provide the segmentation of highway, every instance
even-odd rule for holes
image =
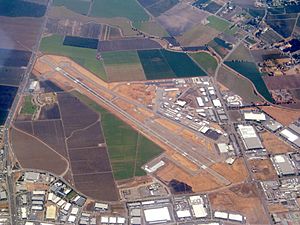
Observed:
[[[176,135],[166,131],[163,127],[156,123],[153,125],[150,124],[154,122],[147,123],[143,123],[135,118],[124,110],[119,107],[109,100],[103,97],[96,91],[85,83],[76,78],[71,75],[58,65],[52,61],[49,57],[43,57],[42,61],[50,66],[54,70],[55,70],[69,80],[70,80],[83,88],[88,92],[99,100],[105,105],[116,112],[121,115],[128,120],[131,121],[138,127],[140,131],[145,133],[156,138],[170,147],[209,173],[213,176],[220,182],[225,185],[229,185],[231,182],[221,175],[213,170],[209,168],[208,159],[201,153],[201,149],[195,149],[198,147],[195,145],[191,145],[186,143],[180,138],[176,138]],[[106,91],[110,94],[115,95],[115,93],[107,90],[105,87],[96,87],[102,90],[106,92]],[[198,160],[200,156],[201,160]]]
[[[12,165],[10,155],[10,153],[13,158],[13,151],[11,151],[9,133],[10,128],[19,107],[18,107],[21,101],[21,96],[25,91],[29,81],[30,75],[37,57],[38,55],[38,51],[42,37],[42,35],[48,19],[47,14],[50,5],[53,0],[49,0],[47,7],[47,9],[45,13],[44,20],[40,28],[39,34],[36,39],[36,45],[31,49],[29,49],[32,53],[31,57],[28,64],[22,80],[19,86],[18,91],[15,97],[4,125],[4,155],[5,160],[4,164],[6,168],[6,172],[7,192],[9,206],[10,216],[10,224],[13,225],[17,224],[17,211],[16,202],[15,191],[14,187],[15,185],[13,177]]]

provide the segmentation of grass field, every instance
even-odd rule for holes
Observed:
[[[97,50],[93,49],[89,49],[76,47],[66,46],[63,45],[63,36],[55,35],[54,35],[47,37],[43,38],[40,46],[40,50],[44,53],[60,55],[69,57],[73,60],[79,64],[92,72],[99,77],[104,80],[107,80],[107,76],[102,62],[96,59]]]
[[[230,55],[227,60],[230,61],[234,60],[250,62],[254,62],[254,60],[249,49],[247,47],[246,48],[242,42]]]
[[[149,21],[145,22],[137,22],[135,23],[135,27],[143,32],[144,32],[148,34],[160,37],[169,37],[169,34],[165,31],[163,27],[156,22],[154,21]]]
[[[151,6],[146,6],[146,8],[152,15],[156,17],[160,15],[168,10],[174,6],[180,1],[178,0],[158,0],[160,1],[155,1],[157,2],[150,5]],[[141,0],[140,2],[142,2]]]
[[[255,94],[252,86],[250,81],[247,80],[237,75],[224,67],[221,67],[217,77],[217,81],[224,85],[234,93],[240,95],[246,103],[256,102],[258,101],[262,101],[262,98],[261,98]]]
[[[273,100],[264,81],[261,76],[261,74],[257,68],[255,63],[251,62],[231,61],[226,61],[225,64],[233,69],[250,80],[255,86],[258,92],[267,100],[271,102],[273,102]]]
[[[211,27],[203,25],[204,24],[199,24],[194,27],[183,34],[182,36],[178,37],[177,38],[181,45],[184,46],[192,46],[205,45],[220,33],[219,31]]]
[[[30,96],[25,96],[24,101],[24,103],[21,109],[21,112],[20,113],[24,115],[32,115],[36,112],[37,108],[37,106],[35,106],[32,102],[32,97]]]
[[[110,81],[120,81],[139,80],[143,80],[145,79],[145,75],[138,55],[136,51],[116,51],[114,52],[103,52],[102,55],[107,73],[109,82]]]
[[[89,9],[90,3],[91,2],[79,0],[54,0],[53,3],[54,6],[63,6],[75,12],[85,15],[87,15]]]
[[[215,58],[208,53],[204,52],[200,52],[198,53],[190,54],[190,55],[201,67],[202,68],[208,73],[212,75],[215,71],[217,67],[218,64]]]
[[[115,179],[119,180],[122,179],[127,179],[131,178],[135,176],[142,176],[146,174],[141,168],[142,165],[159,155],[163,150],[158,146],[143,136],[125,123],[109,112],[85,96],[84,96],[77,92],[72,93],[87,105],[97,112],[101,114],[101,122],[103,129],[113,171]]]
[[[225,31],[230,25],[230,22],[227,21],[219,18],[215,16],[210,16],[206,19],[210,22],[207,25],[221,32]]]
[[[93,7],[91,12],[91,16],[98,17],[103,17],[107,18],[120,17],[128,18],[130,20],[134,23],[143,21],[147,21],[149,20],[149,16],[142,7],[138,4],[136,0],[125,0],[127,1],[121,0],[95,0],[93,4]]]

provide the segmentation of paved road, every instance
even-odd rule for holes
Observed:
[[[13,225],[17,223],[17,215],[16,200],[14,188],[14,182],[12,174],[12,163],[10,159],[9,153],[13,154],[10,147],[9,135],[9,131],[19,105],[21,101],[21,95],[25,92],[30,76],[32,70],[37,57],[37,52],[39,48],[42,37],[42,35],[48,19],[47,14],[50,3],[51,5],[51,0],[48,3],[43,23],[41,26],[39,33],[36,40],[36,45],[31,49],[32,55],[28,64],[22,80],[19,86],[18,91],[16,95],[13,103],[4,126],[4,150],[5,160],[4,164],[7,170],[7,193],[9,205],[10,215],[10,223]]]

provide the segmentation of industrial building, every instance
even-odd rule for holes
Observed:
[[[247,121],[255,121],[259,122],[266,121],[266,115],[264,113],[260,112],[245,111],[243,114],[244,115],[244,119]]]
[[[154,223],[162,223],[171,221],[171,218],[170,213],[168,207],[160,207],[162,208],[145,209],[144,212],[146,222],[149,223],[153,224]]]
[[[295,130],[289,129],[285,129],[281,131],[280,134],[282,136],[290,142],[298,147],[300,147],[300,139],[299,134],[294,131]],[[292,126],[292,128],[296,129],[297,128]]]
[[[296,169],[293,164],[291,160],[288,155],[282,154],[280,155],[276,155],[271,158],[272,161],[278,175],[279,176],[283,176],[294,175],[297,173]]]
[[[244,145],[246,149],[247,150],[262,149],[263,147],[263,146],[259,137],[256,132],[254,127],[249,125],[238,125],[238,131],[242,139]]]

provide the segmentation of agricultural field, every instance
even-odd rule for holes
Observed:
[[[146,10],[150,12],[152,15],[156,17],[160,15],[170,9],[178,3],[179,3],[179,0],[149,0],[151,1],[143,0],[138,0],[141,5],[146,8]]]
[[[219,18],[215,16],[208,16],[207,19],[209,23],[207,25],[221,32],[225,31],[230,25],[230,22],[227,21]]]
[[[0,11],[0,16],[17,17],[41,17],[45,14],[46,10],[46,6],[42,4],[39,4],[23,0],[13,0],[15,1],[0,0],[0,6],[1,4]]]
[[[90,5],[91,4],[90,1],[82,0],[54,0],[53,2],[53,6],[59,6],[57,7],[63,6],[77,13],[84,14],[82,15],[87,15]]]
[[[162,14],[158,17],[157,18],[158,21],[171,36],[176,36],[180,35],[184,33],[196,25],[201,23],[202,20],[206,19],[207,15],[207,13],[198,9],[199,8],[194,8],[190,5],[183,2],[180,2],[169,10]]]
[[[207,44],[209,42],[221,32],[218,31],[208,26],[206,26],[202,24],[198,24],[184,33],[180,36],[176,37],[176,38],[181,45],[184,46],[199,46]]]
[[[145,22],[136,22],[134,27],[145,33],[150,34],[154,36],[161,37],[168,37],[169,35],[165,29],[158,23],[155,21],[149,21]]]
[[[293,18],[289,19],[267,19],[266,22],[271,28],[283,37],[286,38],[290,37],[292,33],[296,22],[296,18]]]
[[[256,89],[267,101],[272,102],[274,101],[271,96],[265,83],[262,78],[262,76],[260,72],[258,70],[255,64],[255,63],[250,62],[232,61],[226,61],[225,64],[239,73],[247,78],[255,85]]]
[[[100,41],[99,47],[98,49],[100,52],[115,51],[138,50],[151,49],[158,49],[162,48],[160,44],[150,39],[136,38],[132,38],[130,39],[115,40],[109,41]]]
[[[112,114],[98,105],[94,102],[88,98],[78,93],[72,93],[88,106],[97,112],[101,114],[101,121],[107,145],[115,179],[127,179],[131,178],[135,176],[141,176],[146,174],[141,168],[142,165],[159,155],[162,151],[162,149],[147,139],[139,133]]]
[[[251,82],[233,72],[229,70],[222,66],[217,76],[217,81],[229,89],[234,93],[240,95],[246,103],[256,102],[260,102],[263,100],[257,95],[256,95],[252,86]]]
[[[254,60],[250,51],[242,42],[230,55],[227,59],[229,61],[239,61],[254,62]]]
[[[95,0],[93,4],[92,10],[90,16],[97,17],[111,18],[118,17],[123,17],[128,19],[133,22],[134,25],[137,22],[147,21],[149,20],[149,16],[142,7],[138,4],[136,0],[128,0],[124,1],[114,0]]]
[[[93,49],[79,48],[78,47],[64,46],[63,43],[64,37],[62,36],[57,35],[53,35],[48,37],[43,38],[41,42],[40,49],[43,53],[54,54],[70,57],[73,60],[79,64],[92,72],[99,77],[104,80],[107,80],[107,77],[102,61],[100,61],[96,58],[97,50]]]
[[[17,86],[18,86],[22,78],[25,71],[25,70],[21,68],[5,67],[0,67],[0,85]]]
[[[166,50],[146,50],[142,51],[138,51],[139,56],[145,72],[147,79],[162,79],[176,77],[206,76],[206,74],[187,54],[168,51]]]
[[[20,50],[6,49],[0,49],[0,66],[9,67],[23,67],[27,66],[31,56],[31,52],[27,51]]]
[[[0,85],[0,123],[1,125],[4,124],[7,115],[15,96],[17,92],[17,87]]]
[[[202,68],[209,74],[213,75],[216,69],[218,64],[216,59],[208,53],[204,52],[200,52],[198,53],[190,54],[190,55],[200,66]]]
[[[217,2],[211,1],[207,6],[203,8],[205,10],[213,14],[215,14],[222,6],[222,5],[215,3]]]
[[[79,37],[67,36],[64,38],[63,45],[67,46],[76,47],[84,48],[95,49],[99,48],[98,47],[98,39],[83,38]]]
[[[227,45],[224,41],[216,37],[212,39],[208,44],[208,46],[209,46],[214,49],[214,50],[219,56],[223,58],[229,53]],[[224,45],[224,42],[226,44]],[[226,46],[227,47],[223,47],[225,46]]]
[[[139,57],[136,51],[116,51],[112,52],[102,52],[101,55],[102,56],[105,67],[105,69],[107,73],[108,81],[117,81],[140,80],[145,80],[145,75],[142,67],[140,61]]]
[[[35,106],[32,102],[32,97],[30,96],[25,96],[24,100],[24,104],[23,105],[20,113],[23,114],[28,115],[32,115],[36,112],[37,108],[37,106]]]

